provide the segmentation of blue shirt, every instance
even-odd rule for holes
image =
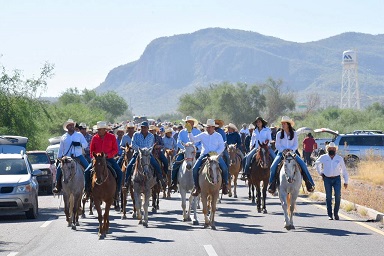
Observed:
[[[173,137],[167,138],[169,137],[165,136],[161,139],[163,139],[164,147],[166,149],[171,149],[176,150],[177,146],[175,139]]]
[[[184,149],[184,147],[181,142],[183,142],[185,145],[187,142],[191,142],[191,141],[188,136],[188,132],[187,129],[184,129],[180,131],[178,136],[177,143],[178,148],[183,149]],[[196,128],[193,128],[191,132],[193,136],[194,135],[195,136],[201,133],[201,131]],[[201,148],[202,146],[200,142],[196,142],[193,144],[195,144],[197,152],[201,152]]]
[[[120,157],[122,153],[122,149],[119,145],[121,144],[122,139],[119,139],[117,136],[116,139],[118,147],[118,154]]]
[[[228,145],[235,144],[237,149],[241,149],[241,138],[239,134],[240,133],[234,132],[230,133],[228,133],[227,136],[227,143]]]
[[[140,132],[135,132],[132,139],[132,146],[134,150],[138,151],[139,147],[140,149],[147,148],[151,148],[154,144],[154,137],[152,133],[148,132],[147,136],[144,139],[144,135]]]
[[[225,133],[221,128],[217,128],[216,131],[218,133],[222,136],[224,142],[227,142],[227,138]]]
[[[131,145],[132,143],[132,139],[128,134],[128,133],[123,136],[121,141],[120,144],[117,144],[121,147],[125,147],[128,142],[128,145]]]

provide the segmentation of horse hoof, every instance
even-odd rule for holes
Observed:
[[[81,217],[82,219],[86,218],[85,214],[82,214]]]
[[[294,229],[293,230],[296,228],[294,227],[296,226],[292,225],[291,224],[290,229]]]
[[[116,212],[119,212],[120,211],[120,207],[118,206],[116,206],[115,209]]]
[[[219,198],[218,203],[221,203],[221,199],[220,200]]]
[[[159,206],[156,206],[156,209],[159,210]]]
[[[76,226],[80,226],[79,222],[76,222],[75,224]]]
[[[139,224],[143,224],[143,221],[141,220],[140,219]]]
[[[261,209],[257,209],[259,214],[260,213],[262,212]]]
[[[99,234],[99,240],[101,240],[105,238],[105,235],[101,234]]]
[[[201,209],[200,205],[197,205],[197,209]]]
[[[228,194],[229,197],[232,197],[232,194]]]
[[[215,226],[211,226],[212,231],[213,230],[216,230],[216,227]]]
[[[72,227],[72,230],[76,230],[76,225],[72,225],[71,229]]]
[[[291,226],[289,225],[285,225],[285,228],[288,230],[292,229],[291,228]]]
[[[267,210],[265,208],[263,211],[264,214],[267,214]]]
[[[147,222],[143,222],[143,226],[146,227],[148,227],[148,223]]]
[[[93,212],[89,212],[89,215],[93,215]]]
[[[193,225],[199,225],[199,221],[195,220],[194,222],[193,220]]]
[[[234,195],[234,198],[238,198],[238,196],[236,195]]]
[[[191,218],[189,217],[188,216],[187,221],[191,221]]]
[[[137,217],[136,213],[133,213],[132,216],[132,218],[136,218]]]
[[[157,209],[156,208],[152,208],[152,213],[157,213]]]
[[[69,223],[68,222],[67,227],[71,227],[71,223]]]
[[[255,204],[255,200],[253,198],[252,203],[253,204]]]
[[[121,218],[122,220],[127,219],[126,215],[123,215]]]
[[[209,224],[204,224],[204,229],[210,226],[209,225]]]

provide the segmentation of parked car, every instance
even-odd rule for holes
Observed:
[[[45,191],[48,193],[46,194],[51,194],[53,188],[57,170],[56,169],[55,161],[51,159],[48,155],[46,151],[28,151],[27,154],[30,162],[32,166],[33,170],[41,170],[41,175],[37,176],[37,180],[39,184],[40,191]]]
[[[21,212],[25,212],[27,219],[35,219],[38,215],[38,191],[39,187],[36,176],[41,174],[40,170],[34,171],[25,152],[25,145],[28,140],[26,137],[14,136],[6,136],[0,135],[0,146],[1,150],[0,155],[0,214],[8,214]]]

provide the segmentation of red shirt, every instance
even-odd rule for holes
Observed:
[[[315,140],[313,138],[307,137],[306,137],[303,142],[303,150],[306,152],[312,152],[314,148],[314,144],[316,144]]]
[[[92,159],[93,157],[93,152],[97,153],[101,153],[104,152],[107,156],[107,158],[113,158],[118,152],[118,147],[117,143],[116,138],[114,135],[107,132],[104,137],[105,138],[101,138],[98,134],[94,135],[91,141],[90,148],[90,155]]]

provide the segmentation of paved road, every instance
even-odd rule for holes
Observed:
[[[134,219],[121,220],[120,215],[112,210],[111,215],[111,233],[103,240],[98,240],[97,233],[98,222],[95,216],[88,216],[80,221],[80,226],[76,232],[66,227],[65,217],[62,208],[58,209],[60,200],[51,196],[39,196],[40,210],[40,217],[34,221],[27,220],[24,216],[0,216],[0,255],[184,255],[258,255],[262,254],[271,255],[366,255],[383,255],[384,233],[377,223],[368,223],[352,215],[342,214],[340,221],[328,221],[324,206],[307,200],[303,198],[297,203],[297,213],[294,219],[296,230],[286,231],[283,227],[283,218],[281,206],[277,197],[268,197],[267,206],[268,214],[260,214],[256,212],[255,207],[247,198],[247,188],[242,184],[238,191],[239,199],[225,197],[219,207],[216,218],[217,224],[217,231],[202,228],[203,215],[199,209],[200,226],[194,226],[188,222],[182,222],[180,200],[176,193],[171,200],[160,200],[160,209],[158,213],[150,215],[148,228],[138,225],[138,221]],[[131,203],[127,207],[131,211]]]

